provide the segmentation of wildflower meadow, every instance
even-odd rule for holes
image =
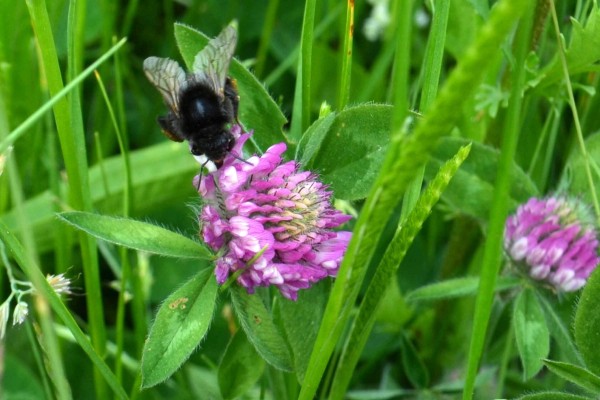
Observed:
[[[600,255],[599,250],[600,188],[600,8],[594,0],[482,0],[252,1],[185,0],[153,2],[50,0],[0,1],[0,328],[0,399],[305,399],[594,399],[600,397]]]

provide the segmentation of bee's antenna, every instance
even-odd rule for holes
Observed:
[[[240,157],[234,153],[230,151],[229,150],[229,155],[231,155],[231,156],[239,161],[243,162],[249,165],[253,166],[255,165],[246,160]]]

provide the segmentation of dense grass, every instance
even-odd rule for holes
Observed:
[[[373,7],[366,2],[298,1],[81,2],[30,0],[23,2],[2,0],[0,18],[0,254],[0,302],[10,298],[10,320],[0,347],[0,388],[3,398],[293,398],[513,398],[544,390],[581,396],[600,394],[600,353],[592,344],[599,325],[593,314],[599,299],[597,275],[582,294],[559,295],[503,273],[502,238],[506,216],[528,198],[560,191],[584,199],[598,216],[599,103],[600,11],[594,1],[502,0],[490,7],[487,1],[388,2],[389,23],[373,41],[362,30]],[[289,144],[286,156],[319,173],[335,194],[337,207],[357,217],[344,227],[354,234],[338,276],[302,292],[296,304],[265,288],[250,296],[235,285],[218,289],[212,276],[213,256],[198,240],[197,210],[200,200],[191,180],[200,170],[185,144],[171,142],[161,134],[155,117],[166,112],[159,94],[143,75],[142,62],[148,56],[170,57],[188,66],[198,50],[234,18],[239,22],[236,60],[230,69],[240,88],[240,121],[254,135],[248,152],[261,152],[281,140]],[[30,313],[22,324],[12,325],[16,288],[30,288],[14,279],[31,282],[37,294],[24,296]],[[72,281],[72,294],[58,298],[42,275],[64,273]],[[185,297],[193,299],[184,321],[170,319],[165,309]],[[164,358],[155,343],[172,345]]]

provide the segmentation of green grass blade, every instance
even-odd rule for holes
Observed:
[[[292,141],[298,142],[303,132],[307,129],[310,124],[311,106],[311,82],[312,52],[314,36],[314,27],[316,0],[306,0],[304,14],[300,45],[300,55],[297,72],[297,77],[295,89],[293,111],[290,131],[289,135]]]
[[[48,377],[44,371],[44,363],[42,355],[41,350],[36,342],[34,330],[32,324],[27,323],[27,334],[29,342],[32,343],[31,349],[32,355],[34,358],[43,383],[45,393],[47,398],[52,398],[53,396],[50,382]]]
[[[39,319],[39,329],[37,329],[37,339],[42,345],[40,346],[45,356],[45,362],[40,365],[46,370],[42,373],[45,380],[47,375],[53,383],[58,397],[66,399],[72,398],[71,388],[67,379],[63,362],[61,357],[60,346],[52,327],[52,317],[48,311],[47,303],[43,300],[33,302]],[[10,184],[10,193],[14,206],[15,213],[20,224],[26,223],[26,215],[23,208],[24,201],[23,186],[19,176],[18,164],[14,155],[9,158],[7,172]],[[22,229],[22,238],[24,250],[31,260],[36,260],[37,254],[32,229]],[[1,239],[0,241],[0,255],[9,275],[11,274],[11,266],[6,255],[5,247]],[[30,346],[35,347],[41,345],[35,341],[32,341]]]
[[[54,291],[45,278],[36,264],[28,258],[21,244],[0,220],[0,239],[6,246],[27,277],[33,284],[39,296],[43,297],[57,315],[63,322],[71,332],[80,347],[88,356],[102,375],[115,394],[118,399],[127,399],[127,396],[122,387],[118,385],[115,376],[104,362],[103,357],[98,354],[88,339],[79,327],[77,323],[58,295]]]
[[[33,303],[37,313],[38,328],[36,330],[36,338],[33,339],[34,335],[30,334],[30,345],[36,354],[38,345],[45,356],[40,368],[44,381],[47,380],[46,374],[54,384],[57,397],[63,399],[72,399],[71,389],[65,373],[65,369],[63,365],[59,344],[53,326],[52,316],[48,307],[48,302],[42,297],[37,299]],[[14,271],[12,265],[8,259],[4,243],[0,238],[0,259],[4,265],[9,276],[13,275]],[[24,321],[28,326],[28,331],[31,331],[30,326],[31,322],[28,320]]]
[[[595,210],[597,223],[600,222],[600,205],[596,191],[590,164],[590,158],[585,145],[575,98],[573,92],[573,87],[571,81],[565,53],[564,44],[560,32],[554,1],[551,0],[551,11],[553,24],[559,46],[559,55],[564,79],[567,87],[568,103],[573,115],[577,140],[580,150],[584,160],[584,166],[589,187],[589,192],[592,197],[592,204]]]
[[[117,309],[116,333],[117,355],[115,358],[115,373],[120,384],[122,377],[122,361],[121,354],[123,353],[124,339],[125,295],[127,290],[126,286],[130,279],[136,279],[137,274],[132,274],[128,256],[128,252],[126,248],[120,248],[121,258],[122,274]],[[95,76],[109,113],[116,135],[123,161],[123,170],[125,175],[125,179],[123,195],[123,216],[127,218],[130,214],[131,204],[131,194],[132,183],[129,151],[123,133],[117,120],[100,74],[95,70]],[[137,346],[142,348],[145,335],[145,331],[142,337],[137,336]],[[136,293],[135,296],[143,296],[143,293]],[[137,287],[132,282],[132,287]]]
[[[407,118],[409,106],[409,85],[410,67],[412,27],[412,1],[399,1],[395,3],[396,9],[396,24],[397,29],[396,42],[396,50],[394,66],[394,73],[392,81],[395,92],[394,101],[394,113],[392,119],[392,130],[397,131],[404,130],[404,125]],[[401,219],[406,218],[410,211],[417,201],[421,192],[424,170],[424,166],[419,168],[412,181],[404,193],[401,214]]]
[[[355,227],[353,235],[328,302],[318,335],[310,359],[300,394],[299,399],[312,399],[316,391],[330,357],[346,323],[362,282],[363,277],[381,231],[385,225],[390,214],[397,204],[400,197],[400,187],[391,183],[396,181],[393,167],[402,144],[400,135],[396,134],[392,137],[382,169],[372,189]]]
[[[274,27],[277,15],[277,11],[279,7],[280,0],[269,0],[264,23],[257,52],[255,66],[255,75],[259,78],[263,76],[265,64]]]
[[[355,227],[353,236],[332,291],[311,358],[300,396],[301,399],[312,399],[334,348],[345,326],[376,245],[382,231],[398,201],[419,169],[424,165],[440,137],[449,133],[461,115],[457,112],[471,97],[494,58],[493,56],[527,4],[519,0],[506,0],[497,4],[488,22],[479,33],[475,42],[460,61],[433,104],[430,113],[424,117],[417,126],[414,133],[402,140],[397,134],[393,136],[382,170],[368,197]]]
[[[411,212],[396,232],[387,249],[369,285],[359,308],[358,314],[352,326],[337,367],[330,392],[330,399],[342,399],[345,393],[362,351],[375,322],[378,308],[382,301],[391,281],[395,279],[396,272],[408,249],[445,189],[460,166],[469,154],[470,145],[460,149],[458,153],[442,167],[436,176],[430,183]]]
[[[126,40],[124,37],[108,51],[100,57],[80,74],[57,92],[49,101],[45,103],[30,116],[6,136],[0,143],[0,153],[2,153],[10,146],[11,146],[51,109],[61,102],[66,95],[81,84],[83,80],[109,58],[125,44]]]
[[[125,177],[123,196],[123,216],[127,217],[130,215],[131,203],[130,195],[132,186],[131,165],[129,154],[129,150],[127,147],[127,141],[123,133],[120,128],[120,125],[117,121],[112,105],[110,101],[100,74],[95,70],[95,75],[104,100],[106,105],[116,134],[123,163],[123,169]]]
[[[393,133],[401,130],[408,112],[409,106],[408,97],[410,62],[410,48],[412,28],[412,1],[395,1],[396,12],[394,18],[394,24],[396,28],[396,48],[392,80],[392,87],[394,110],[391,123]]]
[[[353,44],[354,22],[354,0],[347,0],[346,25],[345,25],[343,41],[344,44],[341,55],[342,59],[342,65],[340,77],[340,83],[338,101],[338,110],[343,110],[349,102],[350,92],[352,65],[352,52]]]
[[[437,0],[433,7],[433,18],[425,54],[422,65],[422,76],[423,84],[419,107],[420,113],[425,113],[427,109],[433,102],[437,95],[444,53],[446,33],[450,2],[445,0]],[[402,218],[410,211],[420,196],[421,190],[423,184],[424,170],[421,171],[408,189],[403,201]]]
[[[446,31],[450,6],[450,1],[444,0],[436,0],[434,3],[434,9],[432,23],[427,45],[425,57],[422,64],[423,72],[423,85],[419,108],[421,113],[425,113],[427,109],[433,102],[437,95],[441,71],[444,52],[446,35]]]
[[[504,129],[504,136],[500,156],[500,160],[485,245],[480,276],[480,284],[475,306],[474,321],[470,345],[463,399],[470,399],[473,395],[478,367],[482,356],[486,334],[491,314],[495,285],[500,268],[502,255],[501,248],[504,226],[508,210],[508,202],[511,180],[511,165],[515,157],[521,122],[522,91],[525,80],[525,60],[528,50],[532,21],[531,14],[522,18],[522,23],[519,27],[516,39],[515,61],[512,76],[511,96]],[[515,3],[511,11],[516,14],[519,8]],[[527,2],[521,2],[520,7],[528,6]],[[490,21],[495,16],[491,14]],[[508,12],[504,17],[509,17]]]
[[[287,57],[273,69],[264,80],[264,84],[268,87],[272,85],[280,79],[285,72],[285,71],[293,69],[294,65],[297,61],[300,50],[300,45],[298,45],[292,49]],[[343,4],[339,3],[333,10],[329,12],[315,28],[314,37],[315,40],[325,33],[335,21],[342,10]]]
[[[69,199],[74,208],[82,210],[91,210],[92,206],[87,171],[87,159],[81,110],[78,92],[74,91],[68,99],[57,102],[53,109],[60,142],[69,180]],[[95,241],[90,237],[80,233],[79,238],[83,266],[90,334],[94,346],[100,354],[104,354],[106,338],[102,300],[99,277],[99,269]],[[64,87],[52,30],[46,5],[44,0],[29,0],[27,4],[40,51],[42,67],[48,82],[48,87],[51,95],[56,96]],[[105,395],[106,389],[99,370],[95,369],[96,394],[102,399]],[[69,64],[71,73],[75,73],[77,66],[75,44],[69,47]],[[71,34],[75,34],[73,26],[82,21],[74,21],[77,11],[71,7],[72,13],[69,17],[69,30]]]

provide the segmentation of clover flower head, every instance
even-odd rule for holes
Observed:
[[[236,138],[236,144],[219,169],[202,176],[196,176],[195,182],[204,201],[200,215],[201,233],[206,243],[219,254],[216,264],[215,274],[219,284],[223,284],[232,274],[236,274],[238,283],[252,294],[256,287],[275,285],[286,298],[296,300],[298,290],[308,288],[314,283],[328,276],[336,276],[341,261],[351,236],[350,232],[332,230],[352,218],[331,207],[330,201],[332,193],[309,171],[300,171],[296,161],[283,162],[282,155],[286,149],[285,143],[274,144],[261,156],[253,156],[244,161],[234,154],[242,155],[241,148],[251,135],[241,132],[240,126],[233,126],[232,132]]]
[[[599,264],[597,235],[589,211],[580,200],[559,196],[552,196],[542,199],[532,198],[518,208],[515,214],[509,216],[506,222],[504,238],[504,248],[512,261],[534,279],[546,282],[558,290],[564,292],[576,291],[582,287],[591,273]]]

